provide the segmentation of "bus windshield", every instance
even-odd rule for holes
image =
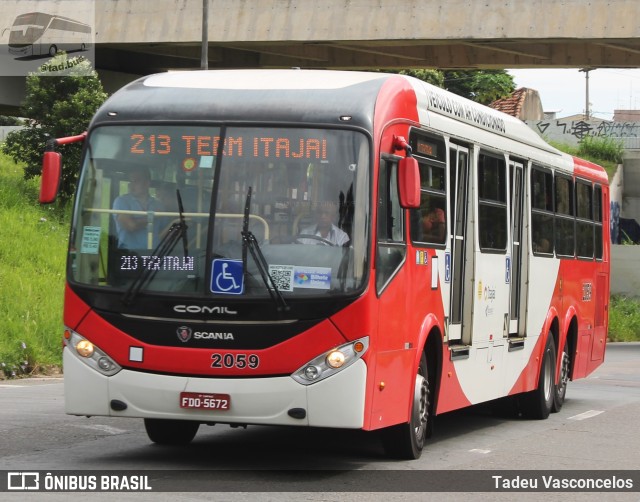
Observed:
[[[224,127],[173,125],[115,125],[96,128],[89,136],[74,214],[70,251],[70,281],[80,284],[122,290],[126,299],[134,301],[140,294],[206,296],[267,297],[276,289],[286,298],[354,293],[364,286],[369,225],[369,141],[364,134],[349,130],[290,128]]]
[[[15,19],[9,35],[9,47],[21,47],[32,44],[39,40],[46,28],[51,18],[51,15],[36,12],[20,15]]]

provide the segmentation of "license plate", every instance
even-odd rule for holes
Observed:
[[[200,393],[186,392],[180,392],[180,407],[187,409],[221,410],[230,410],[230,396],[226,394]]]

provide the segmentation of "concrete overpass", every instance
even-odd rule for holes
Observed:
[[[461,68],[640,67],[640,1],[633,0],[252,0],[209,0],[208,40],[208,68],[277,67],[331,68],[338,69]],[[139,75],[173,69],[200,68],[203,0],[97,0],[95,17],[96,66],[109,92]]]
[[[640,3],[636,0],[512,0],[506,1],[446,0],[211,0],[209,20],[209,67],[247,67],[380,68],[428,68],[635,67],[640,66]],[[199,67],[200,53],[202,0],[158,0],[154,1],[114,0],[99,3],[96,10],[98,67],[124,72],[159,71],[170,68]]]

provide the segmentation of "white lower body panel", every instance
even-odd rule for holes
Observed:
[[[299,384],[289,377],[239,378],[218,378],[171,376],[124,370],[111,377],[104,376],[85,364],[65,347],[63,355],[65,386],[65,413],[75,415],[133,417],[144,418],[190,420],[205,422],[350,428],[362,428],[364,420],[365,387],[367,370],[366,365],[361,359],[344,370],[324,380],[308,386]],[[180,392],[213,393],[229,394],[231,398],[231,407],[228,411],[212,410],[182,409],[179,405]],[[294,408],[306,409],[306,417],[302,419],[291,418],[287,412]],[[127,404],[125,411],[112,411],[110,403],[113,399]]]

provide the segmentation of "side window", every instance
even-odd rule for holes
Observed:
[[[602,190],[601,186],[597,185],[594,188],[594,196],[593,207],[594,213],[593,215],[594,219],[595,241],[595,255],[596,259],[603,259],[603,229],[602,206]]]
[[[555,206],[556,210],[555,223],[555,249],[557,254],[560,255],[573,257],[575,250],[575,231],[574,208],[574,197],[573,180],[569,178],[561,176],[556,176],[555,181]]]
[[[554,216],[553,201],[553,177],[551,172],[534,166],[531,171],[531,216],[532,238],[532,247],[534,254],[544,254],[549,255],[553,254],[553,244],[554,240],[553,225]]]
[[[590,259],[594,257],[594,235],[593,212],[593,191],[590,183],[582,181],[577,181],[576,186],[577,219],[576,222],[576,253],[578,257]]]
[[[446,161],[446,150],[444,138],[415,129],[411,132],[410,141],[414,155],[419,163],[421,183],[421,199],[420,208],[410,211],[410,225],[412,242],[420,246],[432,245],[445,247],[447,235]]]
[[[404,236],[404,214],[399,202],[397,178],[397,163],[381,160],[378,184],[377,238],[376,269],[376,289],[379,295],[404,261],[406,254],[406,246]]]
[[[507,238],[506,171],[506,164],[504,158],[495,157],[481,152],[478,163],[478,198],[480,251],[506,251]]]
[[[421,190],[421,201],[420,208],[411,211],[412,232],[411,232],[413,243],[427,243],[441,245],[445,245],[447,232],[446,217],[447,210],[445,165],[435,165],[420,162]]]

